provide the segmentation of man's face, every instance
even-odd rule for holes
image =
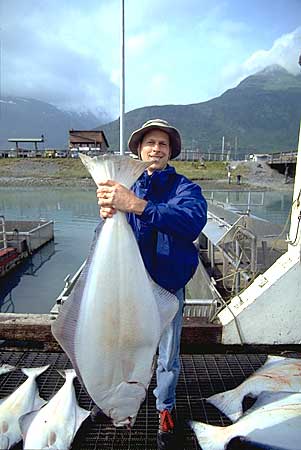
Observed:
[[[163,131],[154,129],[150,131],[145,134],[139,148],[142,161],[155,161],[152,165],[147,168],[149,174],[150,174],[157,170],[161,170],[165,168],[167,164],[170,157],[171,152],[169,135]]]

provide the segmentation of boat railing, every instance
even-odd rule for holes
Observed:
[[[245,201],[233,201],[233,197],[238,194],[241,198],[242,190],[224,190],[224,191],[203,191],[207,200],[213,204],[216,204],[223,207],[232,209],[241,208],[245,208],[243,212],[245,214],[250,214],[251,208],[255,207],[264,206],[265,200],[265,192],[253,191],[242,191],[246,199]],[[220,200],[220,199],[221,192],[225,194],[224,200]],[[218,195],[219,199],[216,199],[216,195]],[[255,193],[256,199],[253,198]],[[260,194],[259,201],[257,199]]]
[[[52,309],[51,310],[51,314],[57,315],[59,311],[60,307],[68,298],[71,293],[74,286],[86,264],[86,260],[85,260],[80,267],[72,277],[69,273],[64,280],[65,284],[63,289],[58,296]]]
[[[184,317],[194,317],[203,318],[210,321],[211,317],[215,316],[219,303],[218,298],[209,298],[207,299],[185,299],[184,306]],[[85,266],[86,262],[85,260],[83,263],[73,276],[69,274],[64,278],[65,285],[61,292],[57,298],[55,304],[51,310],[51,314],[56,315],[58,314],[61,306],[68,298],[72,291],[81,273]]]
[[[215,316],[219,306],[219,303],[217,299],[185,299],[184,306],[184,318],[199,318],[203,319],[207,322],[211,322],[213,317]]]

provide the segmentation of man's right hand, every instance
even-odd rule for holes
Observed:
[[[101,217],[105,218],[109,217],[113,217],[117,210],[124,212],[129,212],[134,213],[138,215],[142,214],[145,208],[147,203],[145,200],[138,197],[130,190],[121,184],[110,180],[98,183],[98,188],[96,193],[100,207],[100,213]]]
[[[117,210],[115,208],[111,207],[102,207],[101,205],[100,210],[100,217],[102,217],[104,219],[108,218],[112,218],[114,214],[115,214]]]

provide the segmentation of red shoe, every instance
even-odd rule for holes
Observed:
[[[165,433],[173,432],[174,428],[174,422],[171,414],[168,410],[164,410],[159,412],[159,431]]]
[[[174,450],[175,448],[174,422],[170,412],[167,410],[159,412],[159,429],[157,435],[157,450]]]

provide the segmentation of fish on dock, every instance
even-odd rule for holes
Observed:
[[[21,430],[24,442],[24,449],[32,450],[37,449],[52,448],[62,450],[68,450],[78,430],[82,423],[90,414],[90,412],[80,407],[77,402],[73,381],[76,376],[74,369],[68,369],[63,372],[59,372],[65,377],[65,383],[46,405],[38,411],[34,411],[22,416],[19,420]]]
[[[235,423],[226,427],[215,426],[195,421],[190,421],[189,424],[195,433],[199,444],[202,450],[225,450],[230,441],[236,437],[244,437],[246,442],[257,442],[263,449],[276,448],[279,450],[300,450],[301,446],[301,393],[277,393],[263,392],[258,398],[253,406]]]
[[[49,365],[46,366],[33,368],[21,368],[22,372],[28,377],[26,381],[7,397],[0,400],[0,450],[8,449],[19,442],[22,438],[21,432],[18,420],[23,415],[27,413],[40,408],[47,402],[39,396],[38,385],[37,387],[36,378],[48,369]]]
[[[256,371],[242,383],[234,389],[219,393],[207,398],[207,402],[215,406],[234,422],[240,418],[243,414],[243,399],[247,396],[255,398],[263,391],[278,392],[301,392],[301,359],[293,358],[289,358],[278,356],[268,356],[266,362]]]
[[[15,370],[16,368],[16,367],[9,364],[8,364],[5,363],[0,365],[0,376],[8,373]]]
[[[145,398],[154,368],[153,362],[160,339],[165,328],[172,320],[178,310],[178,301],[176,297],[154,283],[147,273],[132,229],[128,223],[125,213],[117,211],[114,216],[103,221],[98,228],[85,266],[72,292],[61,308],[57,318],[52,324],[52,333],[70,359],[79,379],[96,405],[110,418],[115,426],[133,426],[140,406]],[[150,164],[123,156],[116,156],[105,155],[93,158],[80,154],[82,160],[96,183],[110,179],[120,183],[129,188]]]

